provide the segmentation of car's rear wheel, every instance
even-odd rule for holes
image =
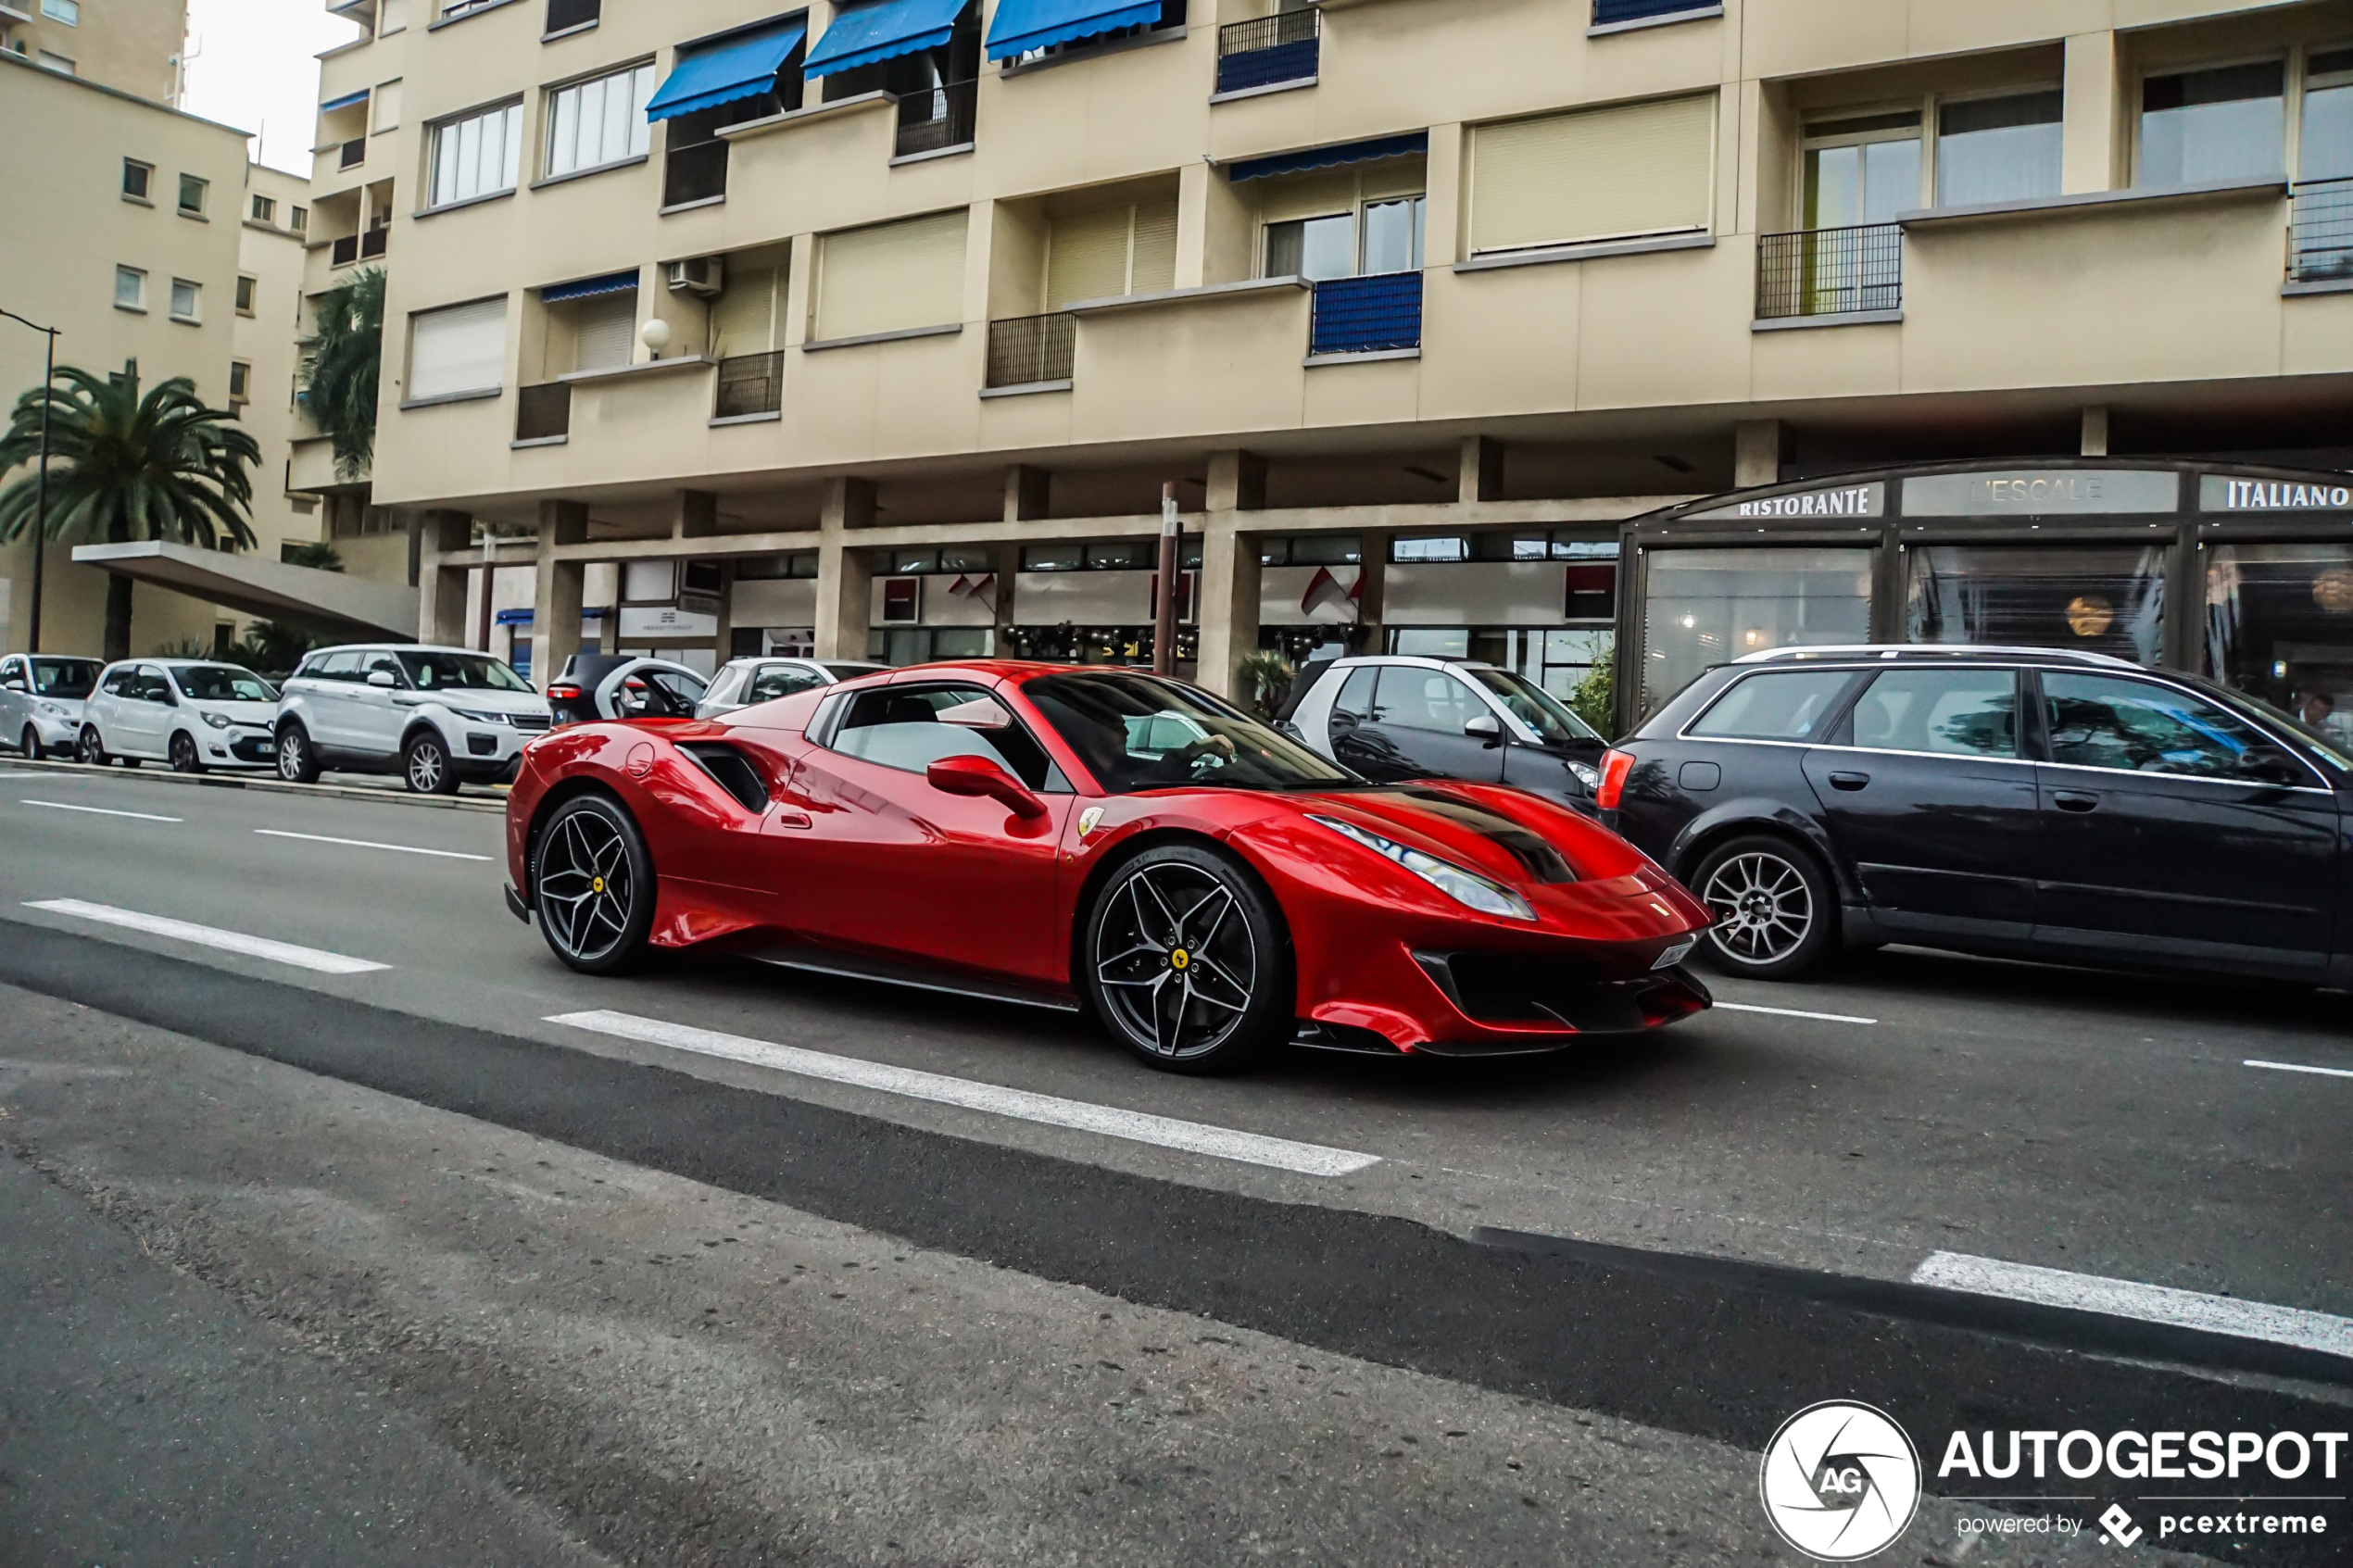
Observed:
[[[558,958],[573,970],[600,974],[620,971],[642,955],[653,917],[657,889],[649,855],[635,823],[622,807],[605,797],[578,796],[560,808],[540,833],[530,871],[533,903],[543,936]]]
[[[457,791],[459,781],[446,746],[437,734],[428,731],[421,733],[409,740],[403,751],[404,778],[409,792],[424,794],[449,794]]]
[[[1812,854],[1778,836],[1762,834],[1739,837],[1716,847],[1705,858],[1692,885],[1716,919],[1703,949],[1725,972],[1757,979],[1793,979],[1818,966],[1830,953],[1838,938],[1839,905],[1831,878]]]
[[[172,771],[188,774],[201,773],[204,770],[194,738],[184,732],[174,733],[170,744],[170,764]]]
[[[39,730],[28,722],[20,737],[20,749],[29,760],[43,760],[47,754],[40,736]]]
[[[297,723],[287,723],[277,735],[277,771],[281,780],[290,783],[308,784],[317,782],[321,771],[316,752],[304,729]]]
[[[1145,851],[1107,878],[1089,912],[1083,948],[1085,990],[1095,1011],[1124,1044],[1154,1068],[1187,1073],[1225,1072],[1244,1065],[1283,1036],[1293,1019],[1294,995],[1290,954],[1279,911],[1253,875],[1223,853],[1186,845],[1169,845]]]

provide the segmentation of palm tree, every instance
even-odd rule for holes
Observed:
[[[371,462],[380,380],[385,280],[384,270],[372,268],[361,271],[320,297],[316,311],[316,332],[306,364],[308,384],[304,403],[315,425],[330,438],[340,477],[354,481]]]
[[[250,466],[259,463],[259,446],[228,411],[205,406],[188,378],[168,379],[142,396],[134,361],[120,376],[100,377],[74,367],[59,366],[53,383],[20,395],[0,446],[0,473],[38,459],[42,409],[46,405],[50,423],[47,532],[52,540],[80,529],[93,541],[113,543],[150,539],[218,547],[224,538],[238,547],[252,546]],[[130,579],[114,573],[107,587],[104,650],[108,660],[129,658],[132,592]],[[37,475],[27,473],[0,492],[0,541],[14,541],[33,525]]]

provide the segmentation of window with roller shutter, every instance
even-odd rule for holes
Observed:
[[[403,390],[405,403],[469,394],[496,393],[501,386],[505,355],[507,300],[503,296],[411,315],[409,373]]]
[[[1470,227],[1473,252],[1485,253],[1590,242],[1708,231],[1712,226],[1716,95],[1701,94],[1478,126],[1473,134]]]
[[[629,364],[634,358],[637,320],[637,293],[633,289],[583,299],[573,304],[574,370],[612,369]]]
[[[967,212],[959,210],[822,235],[819,246],[815,341],[823,342],[954,324],[962,320]]]
[[[1059,311],[1079,301],[1164,291],[1174,287],[1177,202],[1173,194],[1164,197],[1063,216],[1051,220],[1048,244],[1044,304],[1048,311]]]

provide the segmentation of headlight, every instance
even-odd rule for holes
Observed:
[[[70,712],[62,705],[52,701],[43,700],[38,705],[38,711],[43,715],[62,720],[71,718]]]
[[[1579,761],[1568,760],[1566,767],[1590,791],[1598,790],[1601,773],[1595,769]]]
[[[1310,813],[1310,820],[1359,844],[1419,876],[1458,902],[1485,914],[1530,922],[1537,918],[1533,909],[1518,894],[1486,878],[1428,854],[1339,819]]]
[[[226,730],[232,727],[233,721],[223,715],[208,710],[200,710],[200,717],[206,724],[217,730]]]
[[[508,716],[504,712],[474,710],[452,707],[449,711],[462,718],[478,722],[496,725],[507,722]]]

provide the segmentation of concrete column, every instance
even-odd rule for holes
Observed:
[[[1501,443],[1489,436],[1465,436],[1461,443],[1459,500],[1466,504],[1501,499],[1504,471],[1504,448]]]
[[[2065,43],[2063,76],[2062,193],[2080,194],[2115,189],[2123,182],[2122,79],[2116,34],[2110,31],[2070,36]]]
[[[1234,698],[1239,692],[1239,663],[1257,647],[1262,572],[1256,539],[1239,530],[1240,514],[1229,508],[1211,510],[1206,519],[1202,538],[1197,678],[1202,685],[1219,695]],[[1213,458],[1211,486],[1213,497],[1217,495],[1216,466]]]
[[[2081,455],[2086,457],[2107,457],[2109,452],[2109,408],[2106,406],[2087,406],[2082,409],[2081,427]]]
[[[827,481],[821,515],[814,639],[817,659],[865,659],[872,616],[872,566],[870,554],[852,538],[855,531],[873,525],[876,490],[871,482],[852,477]]]
[[[1458,122],[1429,126],[1427,162],[1427,203],[1425,214],[1424,266],[1433,269],[1450,266],[1463,257],[1457,243],[1462,231],[1464,134],[1462,124]]]
[[[1016,545],[1004,545],[994,551],[995,596],[993,619],[995,632],[994,647],[998,657],[1010,656],[1009,632],[1016,623],[1015,585],[1020,566],[1021,547]]]
[[[1179,168],[1179,206],[1174,284],[1177,288],[1200,287],[1204,282],[1213,180],[1223,182],[1223,173],[1200,159]]]
[[[1229,450],[1210,453],[1206,484],[1208,511],[1256,511],[1265,508],[1265,459],[1250,452]]]
[[[1385,652],[1385,580],[1390,534],[1385,532],[1365,532],[1360,535],[1360,568],[1359,622],[1355,650],[1368,655]]]
[[[713,493],[693,490],[682,490],[676,494],[671,514],[671,535],[678,539],[710,538],[717,533],[717,496]]]
[[[578,649],[584,606],[585,562],[559,559],[552,554],[555,547],[586,542],[588,516],[585,502],[551,500],[541,502],[535,562],[533,630],[533,677],[543,690]]]
[[[467,640],[466,617],[469,569],[462,565],[436,565],[429,558],[437,554],[465,550],[470,541],[472,520],[467,513],[445,510],[426,511],[419,526],[417,545],[420,605],[419,639],[431,646],[463,646]]]
[[[1005,473],[1003,521],[1009,524],[1041,520],[1049,516],[1051,498],[1051,475],[1047,470],[1026,465],[1011,465]]]
[[[1779,483],[1785,443],[1784,428],[1779,420],[1741,421],[1735,428],[1734,487],[1744,488]]]

